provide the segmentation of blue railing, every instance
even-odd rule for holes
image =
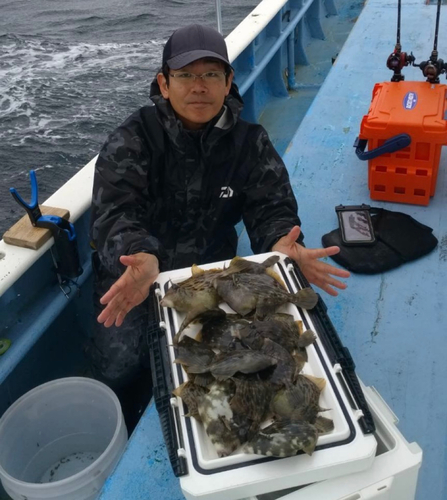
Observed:
[[[321,25],[321,19],[322,15],[333,15],[337,13],[333,0],[324,0],[324,14],[321,11],[321,0],[289,0],[283,4],[262,30],[232,62],[235,72],[235,81],[244,100],[245,105],[243,117],[250,121],[258,121],[260,114],[271,97],[288,97],[288,90],[295,90],[297,86],[295,80],[295,65],[307,65],[308,61],[305,50],[305,45],[309,37],[313,38],[324,39],[324,35]]]

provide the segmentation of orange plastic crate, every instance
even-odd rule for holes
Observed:
[[[368,114],[363,117],[359,139],[367,142],[369,152],[383,145],[387,140],[400,134],[408,134],[412,142],[406,147],[391,153],[385,153],[368,160],[368,184],[371,199],[422,205],[428,205],[431,196],[435,194],[436,184],[442,145],[447,144],[447,85],[433,84],[426,82],[385,82],[376,84],[373,90],[372,102]]]

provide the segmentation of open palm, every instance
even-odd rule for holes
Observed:
[[[336,246],[332,246],[327,248],[313,249],[309,249],[297,243],[297,239],[300,233],[300,226],[294,226],[288,234],[278,240],[276,244],[272,247],[272,251],[277,251],[287,255],[297,263],[307,280],[312,284],[317,286],[331,295],[335,296],[339,294],[334,288],[343,289],[347,288],[346,284],[333,277],[347,278],[351,275],[348,271],[335,267],[319,260],[339,253],[340,249]]]
[[[137,253],[137,254],[120,257],[120,262],[127,267],[121,277],[117,280],[100,300],[101,304],[106,306],[97,319],[102,324],[106,327],[111,327],[114,323],[117,327],[121,326],[127,313],[134,307],[142,303],[148,296],[150,287],[155,280],[159,273],[158,259],[153,255],[145,253]]]

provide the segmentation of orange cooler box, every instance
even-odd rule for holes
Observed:
[[[422,205],[428,205],[431,196],[435,194],[436,183],[442,145],[447,143],[447,85],[433,84],[426,82],[402,82],[385,82],[376,84],[373,90],[372,102],[368,114],[363,117],[359,136],[355,144],[357,156],[363,160],[368,160],[368,183],[371,199]],[[368,143],[368,151],[364,151]]]

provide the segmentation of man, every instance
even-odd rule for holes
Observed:
[[[99,323],[89,350],[97,374],[121,395],[122,403],[145,365],[144,332],[148,321],[145,303],[150,287],[160,271],[229,259],[236,254],[237,236],[234,227],[242,218],[245,224],[254,254],[275,250],[285,253],[296,261],[309,281],[332,295],[338,294],[334,288],[346,288],[336,277],[348,277],[349,273],[317,260],[338,253],[338,247],[308,249],[303,246],[296,203],[285,167],[262,126],[248,123],[239,118],[242,107],[242,100],[235,85],[224,38],[216,31],[206,26],[191,25],[174,32],[164,47],[162,68],[151,85],[151,99],[155,105],[141,108],[112,133],[101,151],[96,165],[92,212],[92,239],[96,249],[93,259],[97,308],[105,306],[98,316]]]

